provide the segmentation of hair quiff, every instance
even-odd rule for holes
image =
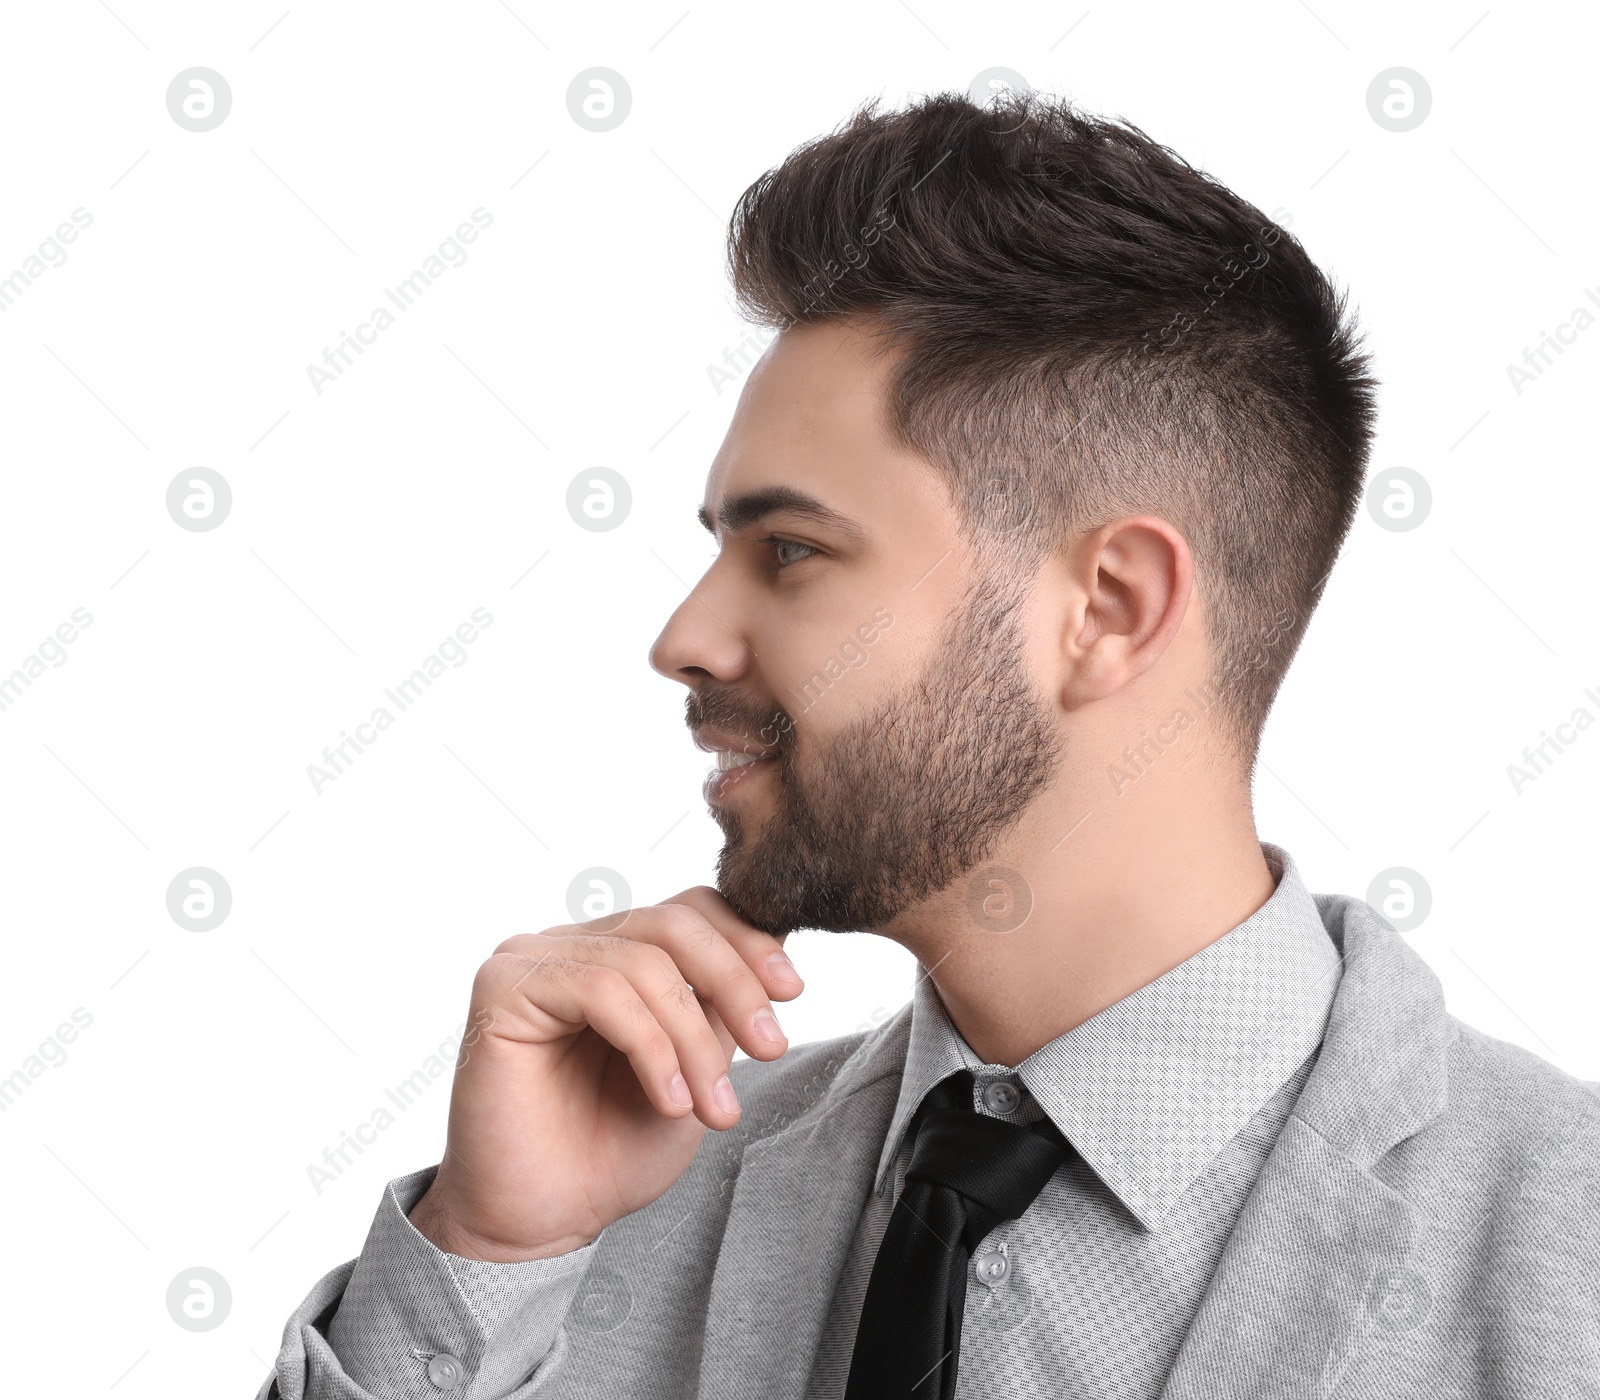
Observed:
[[[1263,724],[1358,508],[1375,419],[1375,383],[1346,301],[1294,237],[1246,201],[1130,124],[1086,115],[1061,98],[1012,92],[981,108],[959,94],[935,94],[891,113],[868,101],[834,133],[804,144],[743,192],[729,227],[727,251],[736,300],[748,319],[776,329],[857,316],[902,350],[887,384],[889,431],[946,477],[973,542],[1011,568],[1026,569],[1085,532],[1130,513],[1166,518],[1190,541],[1212,656],[1211,696],[1226,739],[1252,768]]]

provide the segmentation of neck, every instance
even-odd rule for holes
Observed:
[[[1239,925],[1266,902],[1276,887],[1255,832],[1247,783],[1197,789],[1174,773],[1168,783],[1086,803],[1081,786],[1050,793],[974,871],[878,931],[910,949],[933,980],[955,1026],[984,1062],[1014,1067],[1034,1051],[1161,976]],[[1020,892],[982,881],[994,866],[1017,873],[1025,883]],[[1032,908],[1020,925],[1008,929],[1007,895]]]

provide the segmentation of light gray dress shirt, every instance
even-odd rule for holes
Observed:
[[[1237,1217],[1313,1065],[1340,976],[1340,957],[1290,855],[1265,841],[1261,847],[1278,884],[1265,904],[1237,927],[1154,981],[1037,1050],[1017,1067],[984,1064],[952,1024],[931,979],[918,970],[913,991],[909,1044],[897,1104],[812,1368],[807,1400],[836,1400],[843,1395],[862,1299],[911,1152],[905,1129],[926,1092],[952,1072],[974,1071],[973,1109],[1021,1124],[1048,1115],[1076,1150],[1023,1216],[991,1231],[973,1254],[964,1312],[958,1400],[1075,1396],[1153,1400],[1164,1385]],[[478,1321],[485,1344],[473,1395],[506,1395],[526,1380],[552,1345],[604,1236],[571,1254],[519,1264],[495,1264],[444,1254],[411,1225],[407,1213],[433,1180],[434,1166],[391,1182],[327,1334],[346,1375],[374,1396],[439,1396],[449,1363],[419,1349],[417,1319],[431,1289],[457,1289]]]

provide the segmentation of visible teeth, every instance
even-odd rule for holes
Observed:
[[[725,771],[756,762],[762,756],[743,752],[717,751],[717,765],[718,771]]]

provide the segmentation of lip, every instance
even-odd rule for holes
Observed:
[[[778,761],[775,754],[733,769],[713,771],[704,781],[702,792],[707,804],[722,805],[733,792],[747,785],[754,776],[776,767]]]
[[[720,751],[725,751],[758,755],[763,760],[774,756],[778,750],[774,747],[753,745],[748,739],[728,732],[711,728],[703,728],[693,732],[692,737],[696,746],[705,752],[714,754]]]

